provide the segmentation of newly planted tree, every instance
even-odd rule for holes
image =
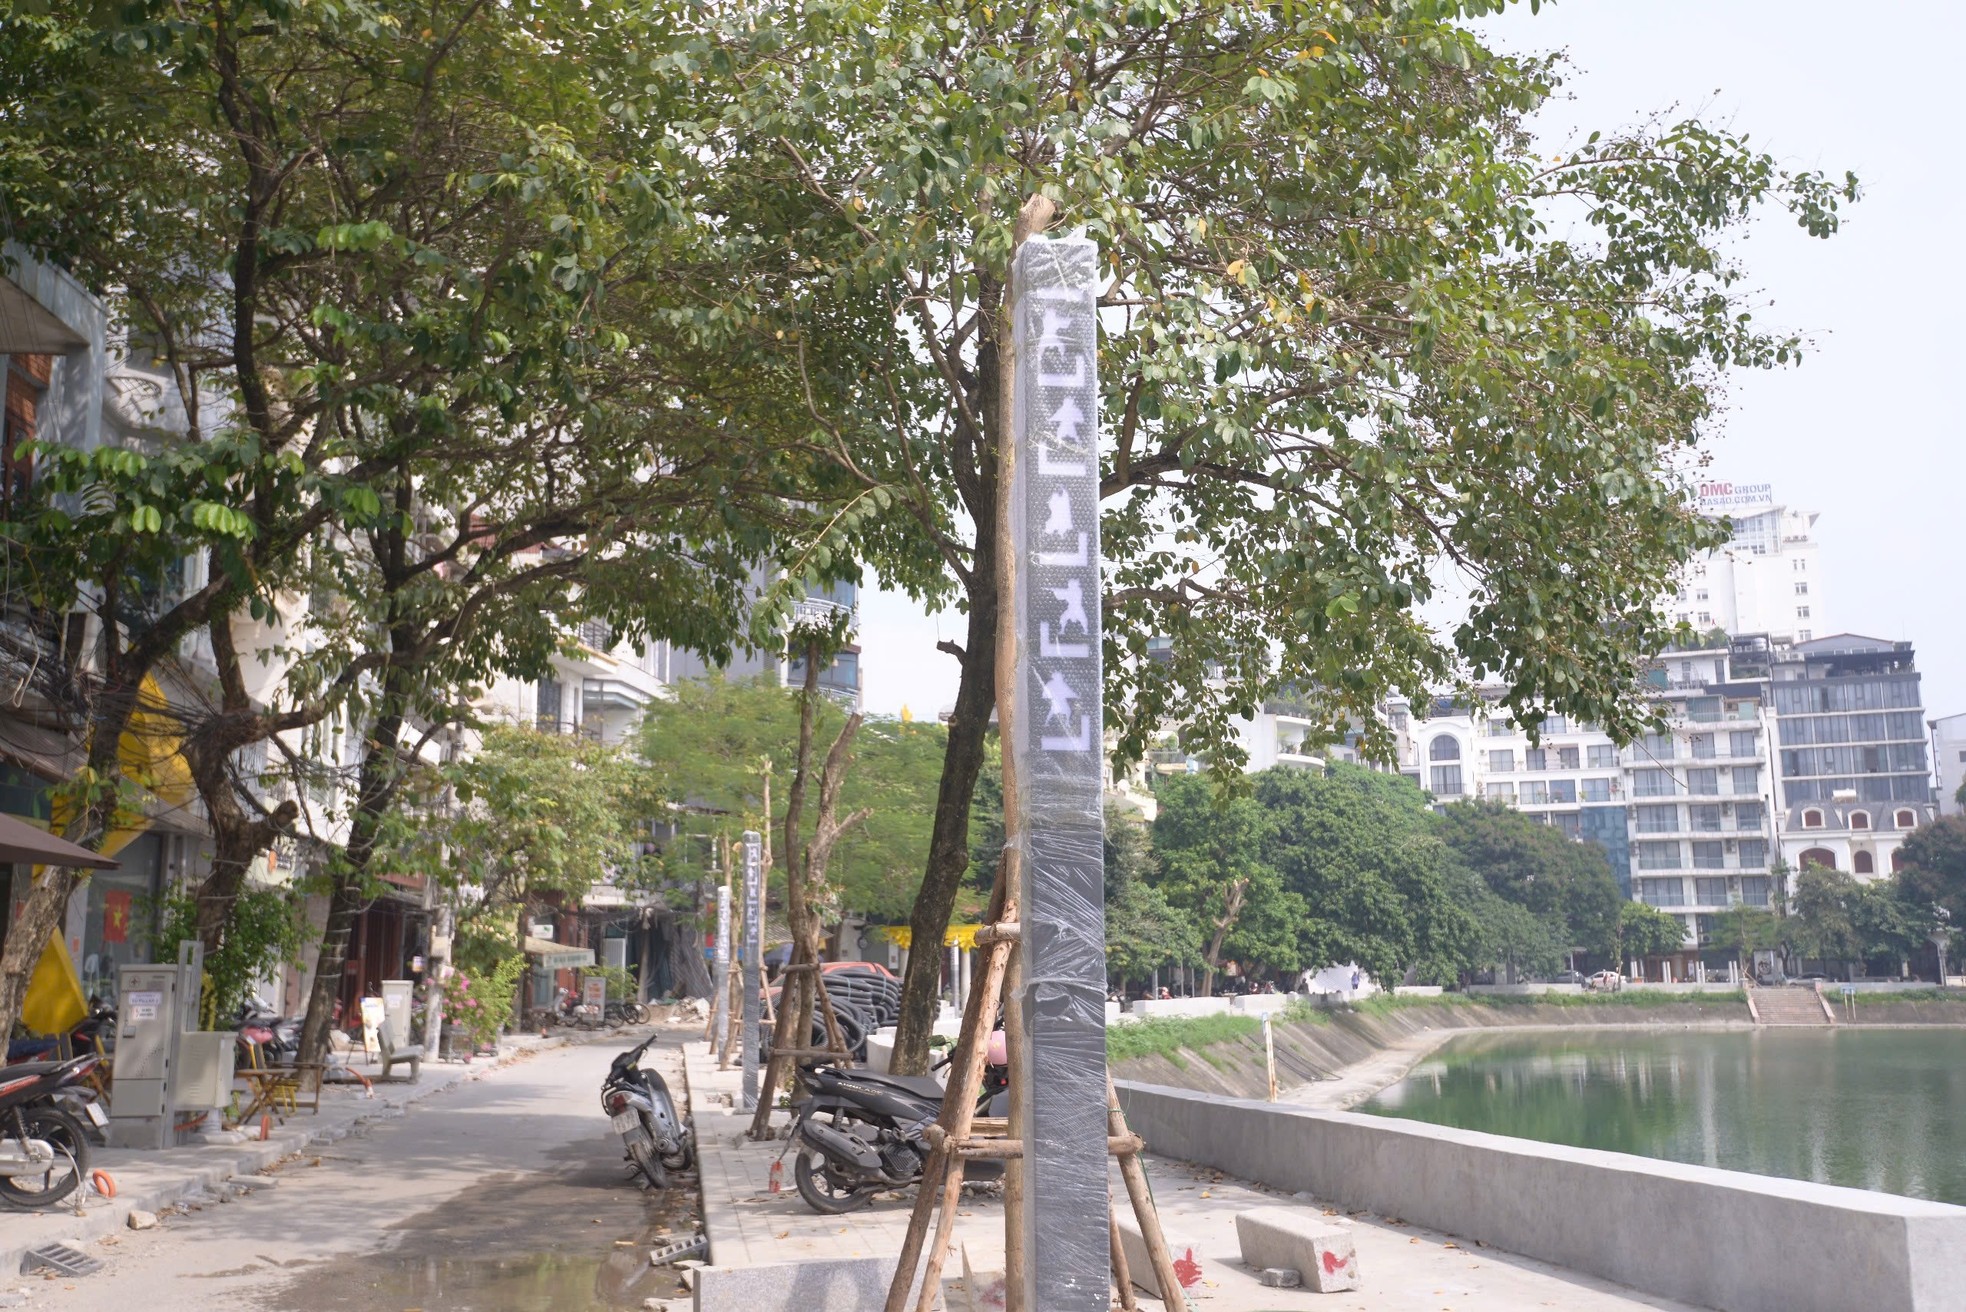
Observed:
[[[1146,0],[1117,8],[826,0],[707,14],[666,65],[706,81],[706,104],[692,137],[736,179],[782,184],[732,198],[728,222],[752,235],[761,259],[741,292],[812,380],[811,449],[870,499],[853,548],[893,584],[967,612],[967,636],[941,645],[961,666],[927,868],[911,926],[918,942],[940,936],[963,880],[973,793],[994,697],[1000,559],[992,536],[1010,420],[1003,408],[1006,272],[1017,210],[1035,192],[1101,245],[1110,275],[1100,297],[1107,699],[1122,762],[1177,722],[1223,766],[1235,765],[1234,720],[1280,694],[1336,737],[1356,722],[1383,752],[1375,706],[1394,691],[1416,702],[1455,681],[1492,680],[1521,721],[1556,707],[1630,737],[1646,717],[1639,661],[1669,636],[1656,605],[1679,563],[1720,536],[1689,511],[1678,479],[1729,368],[1784,364],[1798,345],[1750,320],[1731,234],[1764,207],[1786,209],[1813,234],[1829,234],[1855,183],[1784,171],[1740,137],[1689,120],[1588,137],[1553,157],[1534,148],[1525,121],[1557,88],[1552,62],[1492,52],[1467,25],[1501,0],[1374,0],[1370,3]],[[896,1064],[922,1068],[936,980],[932,953],[911,959]],[[1421,617],[1447,570],[1464,596],[1444,630]]]

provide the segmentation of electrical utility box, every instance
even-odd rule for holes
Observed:
[[[172,1146],[174,1140],[168,1092],[175,1063],[180,1024],[179,991],[183,974],[177,965],[123,967],[120,975],[109,1136],[112,1146],[157,1149]]]
[[[108,1130],[111,1146],[150,1149],[174,1147],[180,1138],[176,1125],[179,1112],[212,1112],[231,1103],[236,1033],[197,1030],[203,985],[203,952],[199,942],[181,942],[176,965],[130,966],[120,971],[116,1030],[117,1038]]]

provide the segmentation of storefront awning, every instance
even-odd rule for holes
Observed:
[[[69,842],[11,815],[0,814],[0,862],[113,870],[118,868],[118,862]]]
[[[524,940],[524,953],[539,958],[539,967],[546,970],[575,969],[595,964],[595,957],[590,949],[569,947],[552,941],[528,936]]]

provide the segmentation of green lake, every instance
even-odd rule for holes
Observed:
[[[1951,1029],[1780,1029],[1752,1031],[1574,1031],[1459,1036],[1358,1110],[1549,1142],[1882,1191],[1966,1205],[1966,1031]]]

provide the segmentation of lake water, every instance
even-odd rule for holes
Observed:
[[[1526,1138],[1966,1204],[1966,1031],[1950,1029],[1785,1029],[1749,1031],[1586,1031],[1459,1036],[1358,1110]]]

